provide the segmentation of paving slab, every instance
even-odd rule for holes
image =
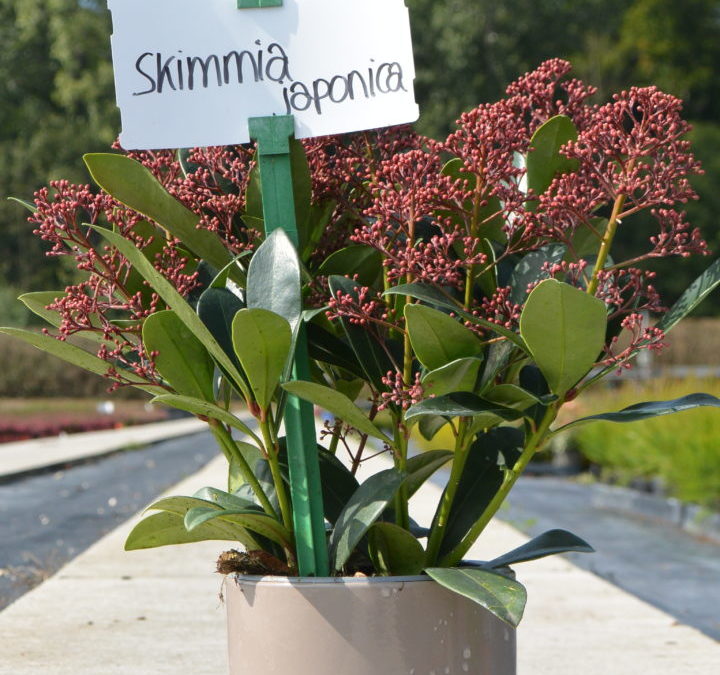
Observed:
[[[122,543],[134,519],[105,537],[49,580],[0,613],[0,675],[133,674],[192,673],[196,675],[226,673],[224,608],[219,598],[223,581],[213,572],[214,560],[228,543],[207,543],[129,553],[122,552]],[[716,675],[720,670],[720,644],[596,576],[556,557],[517,566],[518,577],[528,588],[529,600],[525,618],[518,632],[519,675],[637,675]],[[494,521],[469,557],[487,559],[521,544],[528,539],[506,523]],[[181,495],[208,484],[223,486],[225,461],[220,458],[170,491]],[[441,488],[429,482],[413,499],[412,514],[421,524],[430,521]],[[387,459],[377,458],[375,469],[386,467]]]
[[[166,439],[178,437],[206,430],[208,425],[193,417],[115,429],[36,439],[0,444],[0,480],[5,480],[25,473],[59,466],[112,453],[130,447],[144,445]]]

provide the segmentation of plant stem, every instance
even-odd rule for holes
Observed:
[[[261,430],[265,443],[267,456],[281,512],[283,523],[287,529],[294,532],[292,509],[283,478],[278,458],[278,449],[273,440],[270,423],[267,414],[260,421]]]
[[[426,555],[426,565],[431,566],[435,565],[446,529],[452,507],[469,453],[469,446],[465,439],[468,426],[468,418],[462,418],[458,427],[450,478],[444,492],[431,528]]]
[[[626,195],[618,195],[615,201],[610,219],[607,228],[603,237],[591,278],[587,288],[587,293],[592,296],[596,293],[599,283],[599,274],[605,267],[616,232],[620,222],[619,218],[626,200]]]
[[[486,527],[502,505],[512,487],[523,472],[537,450],[542,446],[548,435],[548,431],[557,414],[556,406],[550,406],[547,411],[540,425],[531,436],[519,459],[512,468],[507,470],[501,486],[479,519],[456,547],[439,562],[441,567],[453,567],[459,563]]]
[[[396,428],[394,434],[395,443],[397,450],[395,464],[396,468],[403,473],[407,469],[408,440],[399,419],[396,421]],[[397,525],[407,530],[409,529],[409,512],[408,503],[409,499],[406,485],[402,484],[395,496],[396,521]]]
[[[234,459],[237,463],[243,478],[250,486],[262,507],[267,514],[275,518],[279,518],[279,515],[271,503],[244,456],[238,449],[236,444],[230,433],[225,426],[216,420],[209,420],[209,425],[213,434],[220,444],[225,450],[226,457]]]

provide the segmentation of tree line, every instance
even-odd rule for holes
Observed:
[[[655,85],[684,99],[686,117],[694,122],[693,141],[707,173],[694,183],[702,201],[688,205],[689,218],[701,229],[713,250],[720,250],[720,233],[715,216],[720,208],[720,98],[720,0],[543,0],[406,0],[411,12],[417,72],[416,88],[421,110],[420,131],[438,138],[447,132],[462,111],[502,96],[507,83],[549,57],[563,57],[573,62],[575,75],[599,87],[598,102],[631,85]],[[31,200],[33,192],[53,178],[88,181],[81,158],[84,153],[107,150],[119,130],[119,116],[115,105],[109,44],[111,21],[105,3],[100,0],[0,0],[0,259],[0,320],[23,321],[23,315],[13,315],[17,289],[34,290],[63,286],[72,280],[72,270],[53,260],[39,265],[44,245],[33,235],[22,207],[5,199],[9,195]],[[700,261],[681,277],[667,260],[660,276],[666,292],[680,291],[708,262]],[[631,249],[637,238],[650,236],[637,228],[627,233],[623,243]],[[707,312],[720,313],[720,300],[705,305]]]

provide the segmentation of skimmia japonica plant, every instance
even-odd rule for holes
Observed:
[[[36,194],[30,219],[55,256],[74,256],[81,281],[67,289],[24,295],[22,301],[52,325],[44,334],[3,330],[109,379],[114,387],[134,385],[154,395],[155,401],[190,412],[207,421],[230,465],[227,490],[208,488],[192,497],[163,498],[129,535],[128,549],[213,539],[241,542],[261,569],[282,574],[297,573],[286,451],[279,425],[287,396],[295,394],[331,414],[318,447],[331,567],[336,574],[428,574],[444,585],[470,596],[513,625],[519,621],[525,600],[523,586],[501,573],[505,566],[556,552],[592,549],[572,534],[555,530],[496,560],[472,565],[463,560],[533,456],[562,428],[599,419],[623,423],[720,401],[703,393],[672,401],[645,403],[561,426],[555,423],[562,406],[609,373],[629,367],[640,350],[661,350],[664,336],[720,282],[720,266],[715,262],[669,310],[654,287],[653,258],[707,255],[704,239],[686,221],[681,206],[695,196],[688,179],[701,171],[686,140],[680,101],[651,87],[622,92],[602,106],[587,103],[595,89],[568,77],[569,64],[553,59],[511,84],[504,99],[461,115],[456,130],[440,143],[403,128],[293,143],[294,188],[300,243],[297,252],[281,230],[265,237],[260,182],[252,147],[90,155],[85,161],[100,190],[59,181]],[[447,464],[450,473],[430,528],[422,529],[412,520],[407,501],[428,477]],[[646,248],[621,261],[612,247],[619,229],[633,227],[640,212],[652,215]],[[290,366],[300,325],[307,332],[313,381],[291,381]],[[414,433],[431,440],[447,426],[455,444],[418,455],[410,452]],[[359,483],[355,475],[364,458],[384,451],[395,465]]]

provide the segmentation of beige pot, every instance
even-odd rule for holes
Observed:
[[[238,575],[228,577],[225,594],[228,616],[230,675],[462,675],[516,675],[516,652],[515,631],[475,603],[444,588],[426,577],[317,578],[255,577]]]

